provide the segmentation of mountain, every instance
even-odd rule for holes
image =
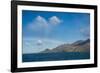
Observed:
[[[50,50],[51,49],[47,49],[41,52],[41,53],[45,53],[58,52],[89,52],[90,50],[90,39],[86,39],[88,40],[79,40],[71,44],[63,44],[57,47]]]
[[[52,50],[48,49],[44,49],[46,50],[42,51],[42,53],[48,53]]]

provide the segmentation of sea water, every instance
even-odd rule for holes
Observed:
[[[65,60],[77,60],[86,59],[90,59],[90,53],[88,52],[61,52],[57,53],[39,53],[27,54],[23,54],[22,57],[22,61],[25,62],[36,62],[39,61],[37,62],[42,61],[52,61]]]

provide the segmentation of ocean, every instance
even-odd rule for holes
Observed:
[[[90,53],[88,52],[60,52],[56,53],[37,53],[27,54],[23,54],[22,57],[22,61],[25,62],[33,62],[46,61],[53,61],[66,60],[77,60],[86,59],[90,59]]]

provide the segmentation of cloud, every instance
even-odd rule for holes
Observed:
[[[43,44],[43,41],[41,40],[37,40],[37,44],[38,46]]]
[[[29,25],[28,23],[28,28],[32,30],[35,30],[36,31],[44,29],[48,27],[48,23],[45,18],[44,18],[41,16],[37,16],[33,21],[33,23],[32,21]]]
[[[32,32],[36,32],[37,34],[41,33],[42,35],[46,37],[47,36],[49,35],[51,31],[55,28],[55,26],[59,25],[61,22],[61,21],[57,16],[53,16],[47,19],[45,19],[45,18],[41,16],[37,16],[35,19],[34,18],[32,22],[28,24],[26,28],[28,28],[29,32],[32,31]]]
[[[42,40],[41,38],[29,37],[24,37],[23,40],[23,46],[22,44],[23,48],[23,53],[37,53],[44,50],[48,48],[51,49],[52,49],[58,46],[59,45],[66,43],[66,42],[61,41],[57,40],[49,39],[44,39]]]
[[[51,16],[53,17],[49,18],[49,24],[56,25],[60,24],[61,22],[61,20],[56,16]]]
[[[90,37],[90,28],[88,27],[86,28],[84,28],[79,31],[82,33],[82,35],[86,37]]]
[[[41,17],[42,16],[37,16],[34,22],[41,27],[48,27],[48,23],[45,18]]]

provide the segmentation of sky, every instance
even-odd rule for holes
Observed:
[[[72,43],[79,40],[84,40],[90,37],[90,14],[86,13],[82,13],[68,12],[59,12],[37,11],[27,10],[23,10],[22,13],[22,31],[23,37],[22,35],[23,47],[23,53],[36,53],[42,51],[46,49],[52,49],[62,44],[65,44]]]

